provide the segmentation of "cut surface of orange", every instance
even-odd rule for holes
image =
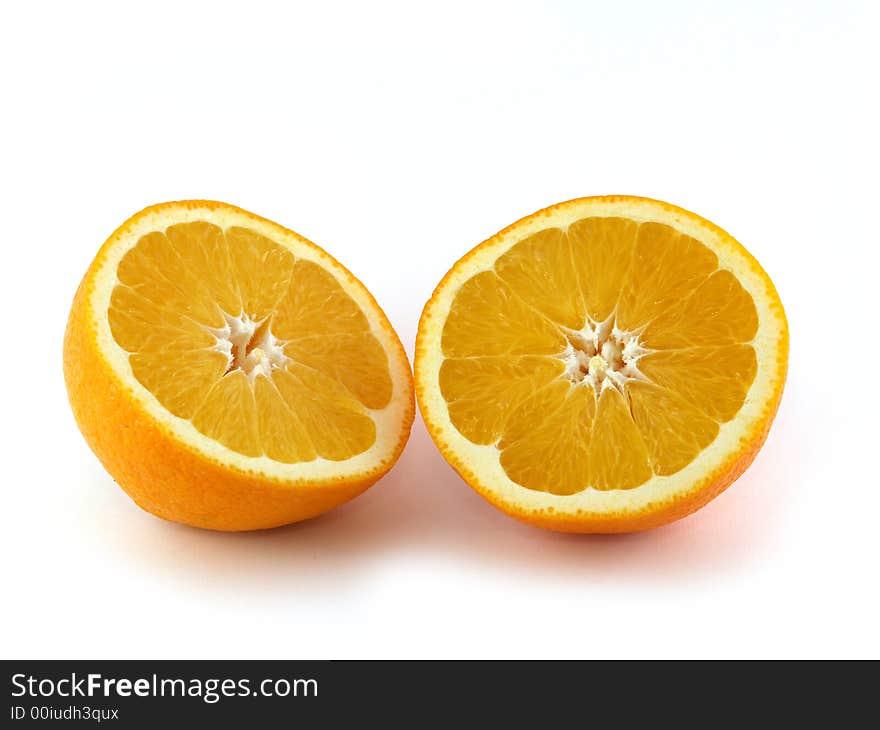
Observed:
[[[733,237],[695,214],[659,201],[625,196],[576,199],[542,210],[513,224],[467,253],[445,276],[424,309],[418,331],[415,366],[416,393],[427,428],[444,456],[469,484],[500,509],[523,521],[552,529],[581,532],[619,532],[653,528],[692,513],[722,491],[744,471],[762,445],[780,401],[787,368],[788,332],[783,308],[773,284],[755,259]]]
[[[161,517],[201,527],[235,530],[270,527],[311,517],[358,495],[392,467],[407,440],[414,412],[411,375],[406,355],[388,320],[364,286],[324,250],[295,233],[233,206],[205,200],[154,205],[131,218],[107,240],[82,281],[71,311],[65,339],[64,367],[69,396],[79,428],[108,471],[141,507]]]

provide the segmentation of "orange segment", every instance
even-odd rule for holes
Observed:
[[[730,421],[741,408],[747,393],[756,376],[757,362],[754,349],[747,345],[731,345],[719,347],[703,347],[655,352],[647,355],[639,363],[639,369],[649,380],[681,397],[687,402],[718,422]]]
[[[562,407],[570,391],[570,385],[558,378],[545,386],[537,389],[513,410],[504,427],[502,437],[498,443],[498,447],[502,451],[512,444],[528,438],[532,435],[532,430],[535,423],[549,418]]]
[[[116,285],[112,294],[108,314],[113,336],[122,348],[130,352],[162,352],[168,350],[193,350],[212,347],[216,340],[205,326],[186,316],[155,303],[125,285]]]
[[[448,405],[452,422],[473,443],[487,444],[496,442],[501,435],[511,412],[536,391],[561,374],[564,369],[563,364],[554,358],[535,356],[521,356],[512,358],[494,357],[483,357],[448,359],[443,362],[440,373],[440,386],[442,394]]]
[[[143,507],[160,516],[194,525],[219,529],[255,529],[293,522],[328,510],[366,489],[394,464],[406,440],[413,417],[411,378],[405,352],[383,313],[361,283],[323,250],[294,233],[240,209],[220,203],[191,201],[155,206],[133,217],[108,240],[87,272],[71,311],[65,343],[65,375],[74,412],[87,440],[123,488]]]
[[[129,287],[156,306],[173,311],[178,315],[184,315],[206,326],[221,326],[223,322],[220,309],[207,293],[197,272],[190,267],[163,232],[153,231],[142,236],[134,247],[127,252],[118,265],[117,274],[120,283]]]
[[[254,394],[260,443],[264,454],[270,458],[285,463],[307,462],[316,458],[317,454],[302,423],[293,410],[288,406],[275,383],[273,378],[257,377],[254,383]]]
[[[454,301],[443,331],[442,347],[446,357],[463,357],[505,355],[552,354],[561,352],[567,343],[560,330],[523,300],[494,273],[486,271],[476,275],[464,284]]]
[[[363,408],[332,380],[313,370],[297,365],[291,365],[285,370],[276,371],[273,379],[288,408],[297,415],[307,437],[320,457],[333,460],[342,460],[364,451],[374,442],[376,433],[373,421],[363,412]]]
[[[714,273],[682,301],[676,303],[661,314],[647,327],[642,338],[646,347],[660,349],[743,343],[750,341],[756,333],[758,324],[756,308],[753,300],[730,271],[722,270]]]
[[[513,247],[498,259],[494,267],[496,274],[512,288],[524,301],[551,320],[570,328],[578,329],[583,326],[586,312],[580,298],[570,296],[558,297],[560,291],[571,292],[578,291],[577,273],[572,266],[572,254],[568,239],[561,229],[549,228],[530,236]]]
[[[134,376],[175,416],[188,419],[192,417],[213,387],[223,377],[227,364],[226,357],[218,352],[206,349],[194,350],[146,350],[132,354],[129,359]]]
[[[241,370],[236,370],[219,379],[210,390],[202,403],[190,419],[195,427],[207,436],[240,453],[250,456],[260,456],[263,452],[260,439],[256,408],[252,388],[247,375]]]
[[[387,356],[378,341],[369,331],[357,334],[351,334],[303,337],[292,340],[284,348],[284,352],[292,359],[319,371],[344,385],[365,407],[377,409],[386,406],[392,395],[392,383],[387,370]]]
[[[621,287],[616,316],[618,326],[622,329],[633,330],[643,326],[689,294],[706,279],[717,268],[717,256],[700,242],[668,225],[650,222],[639,225],[631,265]]]
[[[269,239],[248,228],[233,226],[226,230],[227,251],[232,279],[236,284],[240,298],[242,311],[255,321],[261,321],[273,314],[280,300],[288,291],[294,271],[295,261],[291,253]],[[237,310],[227,314],[239,314]]]
[[[194,221],[171,225],[166,228],[165,235],[184,260],[188,261],[193,271],[199,272],[201,282],[208,291],[209,296],[225,313],[238,314],[244,311],[236,272],[233,268],[227,239],[222,227],[203,221]]]
[[[521,427],[508,431],[500,445],[500,463],[511,479],[527,488],[559,495],[570,495],[581,491],[589,485],[590,437],[595,407],[593,395],[582,388],[573,388],[561,383],[564,391],[559,386],[541,391],[535,402],[527,402],[515,421],[517,425],[525,423],[540,412],[542,418],[530,421],[534,426],[524,431]],[[561,403],[555,403],[557,395],[562,395]]]
[[[649,383],[635,382],[630,385],[628,390],[632,407],[632,417],[649,453],[654,472],[659,475],[674,474],[692,461],[717,435],[719,430],[718,423],[670,391]]]
[[[288,287],[278,302],[272,317],[273,330],[280,339],[287,340],[331,333],[335,335],[363,333],[369,330],[369,323],[361,310],[345,291],[338,280],[326,270],[313,262],[300,259],[295,262]]]
[[[649,456],[640,430],[629,412],[624,396],[614,388],[608,387],[601,391],[593,429],[589,456],[590,474],[590,485],[597,490],[631,489],[645,482],[653,476],[649,461]]]
[[[576,221],[569,226],[567,235],[571,245],[573,266],[578,278],[578,286],[590,317],[597,322],[605,321],[616,308],[622,285],[631,265],[638,224],[631,220],[617,217],[591,217]]]

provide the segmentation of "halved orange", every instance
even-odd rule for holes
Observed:
[[[697,215],[666,203],[637,197],[615,196],[578,199],[555,205],[520,220],[470,251],[445,275],[425,307],[418,329],[415,365],[416,392],[425,423],[439,449],[464,480],[497,507],[520,520],[551,529],[580,532],[620,532],[651,528],[690,514],[720,493],[746,469],[763,443],[781,398],[787,368],[788,332],[783,307],[771,280],[753,257],[727,233]]]
[[[83,279],[72,306],[64,344],[64,372],[73,412],[86,440],[113,477],[140,507],[163,518],[205,528],[240,530],[271,527],[315,516],[361,493],[391,468],[406,443],[414,414],[411,373],[405,352],[389,321],[365,287],[327,252],[294,232],[233,206],[205,200],[153,205],[129,219],[104,244]]]

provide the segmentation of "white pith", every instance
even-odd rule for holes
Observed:
[[[102,254],[104,260],[94,275],[94,283],[89,302],[97,333],[98,346],[117,375],[149,415],[166,427],[177,440],[187,444],[213,461],[276,479],[291,488],[301,485],[313,489],[316,482],[363,478],[369,474],[380,472],[395,458],[397,446],[405,436],[404,428],[408,428],[411,399],[409,365],[395,337],[378,323],[380,315],[377,306],[361,283],[325,252],[307,240],[271,222],[257,218],[235,208],[193,204],[186,207],[158,208],[148,210],[130,220],[115,234],[113,244]],[[118,282],[117,273],[119,262],[144,234],[165,229],[172,224],[206,221],[225,229],[235,226],[247,227],[288,249],[294,256],[318,264],[334,275],[342,287],[367,316],[371,331],[386,352],[393,389],[389,403],[383,409],[364,409],[376,426],[376,440],[370,448],[345,460],[335,461],[319,457],[309,462],[289,463],[278,462],[266,456],[246,456],[201,433],[191,422],[171,414],[148,389],[139,382],[132,371],[128,353],[115,340],[110,329],[108,311],[113,290]],[[218,350],[226,347],[218,342]]]
[[[573,384],[591,387],[597,398],[605,388],[614,388],[623,394],[627,383],[633,380],[648,380],[638,367],[638,361],[650,351],[641,345],[638,332],[618,329],[613,315],[601,322],[595,322],[589,318],[580,330],[564,329],[568,342],[566,349],[559,357],[565,366],[565,375]]]
[[[292,360],[284,353],[284,346],[288,342],[277,339],[272,333],[270,322],[255,320],[245,313],[234,316],[222,311],[226,324],[220,328],[206,327],[217,340],[212,349],[223,353],[227,358],[227,373],[240,370],[246,374],[251,382],[258,376],[270,377],[272,371],[281,368]]]
[[[745,250],[727,234],[684,212],[653,201],[640,199],[585,198],[550,208],[498,234],[487,244],[472,252],[443,280],[423,314],[416,356],[416,378],[422,414],[452,465],[478,482],[480,489],[502,502],[512,502],[525,512],[594,515],[636,514],[677,500],[699,488],[706,475],[715,474],[740,453],[745,434],[752,433],[767,414],[774,391],[784,379],[786,365],[785,316],[771,285]],[[440,369],[444,360],[441,345],[443,327],[455,297],[464,283],[480,272],[494,269],[495,262],[517,243],[551,226],[565,230],[574,222],[590,216],[625,217],[640,223],[656,222],[668,225],[700,241],[718,256],[718,268],[730,270],[754,300],[758,315],[758,329],[751,343],[757,355],[757,372],[738,414],[720,427],[717,437],[684,468],[669,476],[655,476],[633,489],[598,490],[591,487],[570,495],[558,495],[526,488],[511,480],[500,464],[500,451],[495,444],[481,445],[469,441],[452,425],[447,404],[438,386]],[[641,349],[637,341],[627,343],[637,364]],[[561,357],[574,366],[568,347]]]

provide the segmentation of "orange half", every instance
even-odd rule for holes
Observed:
[[[681,208],[645,198],[613,196],[578,199],[550,207],[515,223],[473,249],[446,274],[425,307],[418,329],[415,365],[416,393],[428,429],[446,459],[472,487],[503,511],[526,522],[553,529],[581,532],[617,532],[652,528],[692,513],[721,492],[744,471],[763,443],[780,400],[787,368],[788,332],[782,304],[768,275],[741,245],[717,226]]]
[[[141,507],[161,517],[201,527],[236,530],[270,527],[315,516],[359,494],[391,468],[406,442],[414,413],[411,375],[405,352],[386,317],[366,288],[327,252],[292,231],[233,206],[204,200],[155,205],[133,216],[106,241],[82,281],[71,310],[64,346],[64,371],[74,415],[86,439],[112,476]]]

